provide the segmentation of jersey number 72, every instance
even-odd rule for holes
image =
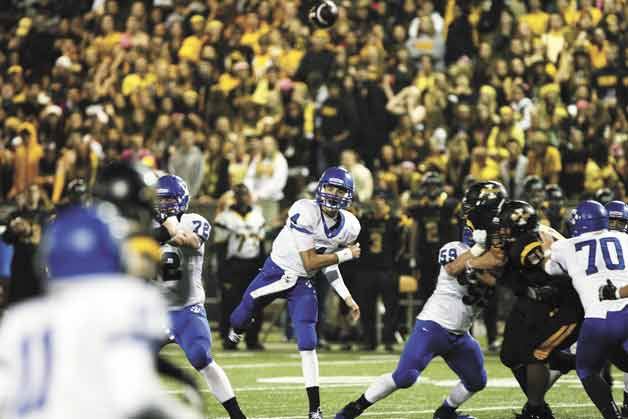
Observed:
[[[575,250],[578,252],[586,248],[588,249],[588,265],[586,271],[585,271],[588,276],[596,273],[599,271],[596,258],[597,254],[596,250],[599,242],[604,263],[608,270],[621,270],[625,269],[625,262],[623,254],[623,250],[620,241],[614,237],[607,237],[599,239],[593,239],[575,243]],[[611,248],[614,248],[615,257],[611,257]]]

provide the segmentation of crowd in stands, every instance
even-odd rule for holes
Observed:
[[[624,0],[342,0],[338,22],[329,30],[316,30],[307,23],[308,0],[96,0],[90,1],[2,0],[0,40],[0,201],[11,202],[36,184],[51,205],[65,202],[71,181],[81,178],[89,187],[101,166],[115,159],[132,160],[181,176],[189,185],[193,206],[220,206],[227,191],[242,183],[248,186],[269,227],[283,224],[282,210],[330,165],[343,164],[354,175],[358,202],[368,204],[374,192],[385,191],[402,211],[417,193],[425,172],[439,172],[450,196],[459,198],[469,180],[501,180],[514,197],[523,197],[525,179],[535,175],[546,184],[558,184],[568,199],[592,196],[605,187],[617,199],[624,199],[628,176],[628,2]]]

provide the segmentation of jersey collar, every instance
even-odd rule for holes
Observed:
[[[325,214],[319,206],[319,209],[321,214],[321,218],[325,232],[327,238],[332,238],[338,235],[344,226],[345,222],[345,218],[341,210],[338,211],[338,218],[335,224],[330,227],[329,228],[325,220]]]

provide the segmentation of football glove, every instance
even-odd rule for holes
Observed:
[[[619,289],[612,283],[610,279],[607,279],[607,283],[599,288],[599,301],[608,300],[615,300],[621,298],[619,294]]]

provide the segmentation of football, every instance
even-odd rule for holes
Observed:
[[[337,20],[338,16],[338,7],[333,1],[329,0],[323,0],[311,8],[309,13],[308,18],[311,24],[319,28],[329,28],[333,26]]]

